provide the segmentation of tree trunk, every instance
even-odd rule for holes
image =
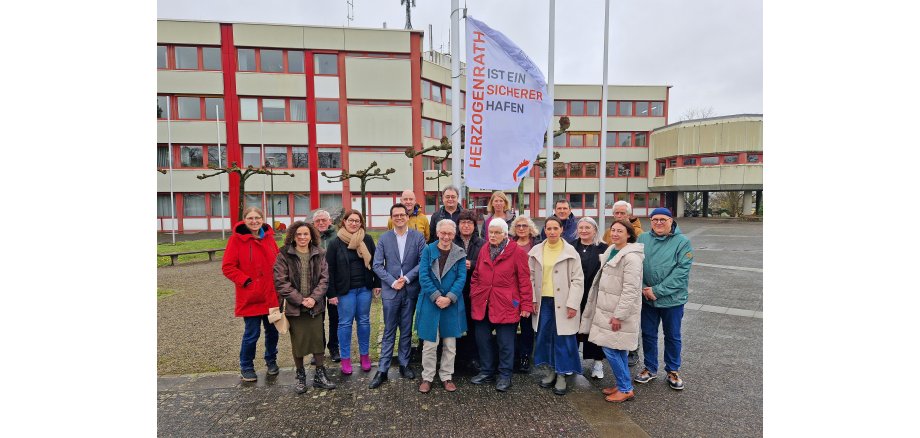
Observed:
[[[366,209],[366,181],[362,179],[361,182],[361,205],[362,215],[365,219],[365,222],[370,222],[367,220]],[[366,223],[365,226],[369,226]]]
[[[518,188],[518,215],[521,216],[524,214],[524,206],[523,202],[524,188],[524,182],[525,178],[523,176]]]

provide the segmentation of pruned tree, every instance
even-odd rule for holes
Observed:
[[[680,117],[679,121],[685,121],[689,120],[702,119],[712,117],[715,115],[715,111],[713,107],[709,106],[710,107],[692,107],[685,111]]]
[[[344,171],[339,175],[331,176],[324,172],[321,173],[322,176],[328,178],[327,183],[338,182],[353,178],[357,178],[360,182],[361,202],[361,210],[362,214],[366,219],[366,190],[367,182],[371,180],[378,179],[390,180],[389,175],[396,172],[395,168],[390,168],[384,171],[377,167],[378,163],[374,161],[366,168],[353,173]]]
[[[740,191],[724,191],[722,192],[714,192],[710,197],[710,204],[716,207],[718,211],[727,213],[730,217],[738,217],[743,211],[743,196],[744,192]]]
[[[411,1],[411,8],[416,6],[415,0],[401,0],[401,5],[405,5],[406,11],[406,21],[405,30],[412,30],[411,18],[411,14],[410,3]]]
[[[245,188],[246,180],[253,175],[259,174],[264,175],[268,175],[287,176],[294,177],[295,175],[289,172],[275,172],[265,167],[261,167],[257,168],[251,165],[241,169],[236,162],[231,162],[230,166],[218,167],[212,164],[208,167],[215,171],[213,174],[203,174],[196,177],[200,180],[217,176],[223,174],[236,174],[240,177],[239,190],[239,197],[236,221],[242,220],[242,213],[244,208],[245,192]]]

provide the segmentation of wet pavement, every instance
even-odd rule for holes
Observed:
[[[327,391],[312,388],[304,395],[293,394],[294,380],[289,358],[280,361],[283,368],[279,377],[266,380],[264,366],[257,360],[258,383],[242,383],[236,370],[202,374],[160,375],[158,379],[158,434],[166,436],[300,436],[311,434],[351,436],[360,435],[387,436],[588,436],[721,437],[762,436],[763,427],[762,223],[678,218],[681,228],[693,243],[695,264],[691,272],[690,297],[683,321],[683,348],[681,374],[687,389],[677,392],[668,387],[661,362],[658,378],[645,385],[636,384],[636,400],[619,405],[604,402],[599,389],[615,384],[606,362],[604,380],[575,376],[571,392],[560,397],[537,385],[539,374],[515,375],[510,392],[498,394],[492,385],[470,385],[468,376],[455,376],[459,391],[448,394],[437,380],[428,395],[417,392],[419,380],[403,380],[394,366],[389,373],[390,381],[375,391],[366,387],[375,370],[364,374],[356,364],[353,376],[341,376],[337,363],[329,367],[331,378],[340,387]],[[160,284],[178,270],[215,266],[219,276],[219,262],[205,262],[157,270]],[[226,328],[237,338],[242,331],[235,326]],[[169,316],[161,314],[160,327],[165,326]],[[181,298],[182,290],[167,300]],[[631,372],[642,370],[641,361]],[[160,303],[160,313],[170,308]],[[312,379],[312,368],[308,366],[308,379]],[[290,351],[281,348],[280,357]],[[234,357],[236,351],[222,353]],[[161,347],[169,341],[160,338]]]

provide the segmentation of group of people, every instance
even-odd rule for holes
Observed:
[[[540,231],[530,217],[516,216],[505,193],[494,191],[480,230],[475,212],[459,207],[459,192],[453,185],[442,190],[442,206],[430,219],[421,212],[412,191],[407,190],[390,210],[388,229],[374,242],[359,211],[346,209],[336,230],[327,211],[316,210],[312,222],[298,221],[291,225],[280,251],[260,209],[251,206],[244,211],[244,220],[235,225],[223,261],[223,272],[236,286],[236,316],[243,317],[245,327],[240,352],[241,379],[257,381],[253,363],[261,326],[265,331],[265,359],[268,375],[277,375],[277,331],[268,318],[269,308],[280,307],[289,320],[298,394],[307,391],[304,357],[312,355],[315,368],[313,387],[335,389],[325,369],[325,348],[345,376],[352,374],[352,333],[356,321],[360,369],[370,373],[370,311],[372,296],[382,299],[384,327],[378,368],[369,385],[373,390],[386,382],[395,348],[400,376],[411,380],[417,376],[409,365],[413,328],[417,333],[422,352],[421,393],[430,392],[436,375],[447,392],[456,391],[455,363],[477,372],[469,382],[478,385],[494,382],[497,391],[509,391],[513,372],[530,372],[533,366],[547,369],[538,385],[564,396],[573,374],[583,372],[582,359],[593,360],[591,377],[603,378],[603,359],[607,359],[617,385],[603,390],[606,401],[621,402],[635,398],[632,382],[648,383],[658,375],[658,326],[663,328],[665,340],[664,363],[670,388],[684,389],[680,375],[681,323],[692,261],[691,243],[681,232],[667,208],[655,208],[650,216],[652,230],[644,233],[628,202],[618,201],[614,206],[614,221],[600,239],[597,223],[591,217],[575,218],[566,200],[559,200]],[[629,367],[634,364],[641,335],[645,367],[631,379]],[[329,340],[325,339],[324,320],[327,313],[330,320]]]

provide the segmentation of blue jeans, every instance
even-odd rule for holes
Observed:
[[[539,317],[533,356],[533,366],[547,365],[554,369],[557,374],[564,374],[581,373],[583,370],[580,356],[578,352],[578,343],[575,334],[567,335],[557,335],[555,312],[555,297],[542,297],[541,301]]]
[[[254,359],[258,340],[260,336],[260,324],[265,326],[265,351],[264,358],[267,364],[276,362],[277,354],[277,345],[279,337],[279,333],[273,324],[269,323],[267,315],[262,316],[244,317],[244,332],[241,345],[240,354],[240,369],[244,371],[247,370],[254,370]]]
[[[390,367],[396,336],[397,327],[400,331],[398,353],[398,358],[400,366],[408,366],[409,364],[412,335],[412,326],[418,297],[411,297],[404,289],[397,293],[395,299],[382,299],[384,327],[378,371],[385,373]]]
[[[633,387],[628,364],[628,351],[624,350],[611,349],[606,347],[601,348],[610,365],[616,380],[617,389],[622,393],[626,393],[633,390]]]
[[[657,308],[643,303],[641,313],[641,325],[644,362],[645,367],[653,375],[657,374],[658,368],[658,328],[660,324],[664,333],[664,356],[665,368],[666,372],[679,371],[681,363],[681,322],[684,311],[684,305],[667,308]]]
[[[372,293],[367,287],[352,289],[346,294],[338,297],[338,308],[339,316],[338,335],[340,354],[343,360],[351,358],[352,328],[353,322],[357,319],[357,329],[360,354],[365,355],[369,354],[370,321],[370,312]]]
[[[512,375],[515,336],[517,324],[493,324],[488,319],[488,311],[482,321],[475,321],[475,336],[480,358],[481,369],[479,373],[492,376],[496,374],[496,369],[501,378],[510,379]],[[491,333],[494,328],[496,334],[494,342]],[[496,363],[496,349],[498,354],[498,363]]]

